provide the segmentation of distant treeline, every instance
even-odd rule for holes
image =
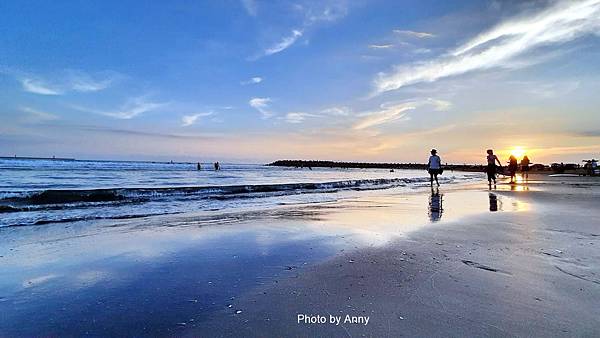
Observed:
[[[349,168],[359,168],[363,169],[368,168],[391,169],[416,169],[427,170],[427,164],[421,163],[372,163],[350,162],[322,161],[318,160],[278,160],[267,165],[272,166],[296,167],[300,168],[305,167]],[[446,170],[475,171],[484,171],[485,167],[482,165],[474,165],[464,164],[460,165],[456,164],[447,164],[442,166]]]

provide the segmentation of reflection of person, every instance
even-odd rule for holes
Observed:
[[[432,222],[436,222],[440,220],[442,216],[443,210],[443,194],[440,194],[438,188],[434,189],[432,186],[431,191],[431,195],[429,199],[429,217]]]
[[[431,152],[431,156],[429,157],[428,166],[428,171],[430,175],[430,182],[432,186],[433,184],[434,178],[437,185],[437,186],[441,186],[440,185],[438,181],[438,175],[442,173],[441,164],[441,159],[437,154],[437,150],[432,148]]]
[[[496,161],[501,168],[501,164],[497,156],[493,154],[493,150],[488,148],[487,153],[487,166],[486,171],[489,184],[491,188],[491,184],[493,180],[494,184],[496,184]]]
[[[516,177],[516,173],[518,166],[517,160],[515,156],[513,155],[512,154],[509,158],[509,162],[508,169],[510,176],[510,183],[514,183],[515,177]]]
[[[498,211],[498,202],[497,197],[495,194],[491,193],[489,193],[489,208],[490,212],[493,212]]]
[[[531,163],[527,155],[525,155],[521,161],[521,166],[522,176],[524,179],[528,179],[528,173],[530,169],[529,166]]]

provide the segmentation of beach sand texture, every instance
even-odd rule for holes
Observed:
[[[500,185],[490,192],[484,183],[442,187],[438,194],[428,191],[394,193],[393,189],[361,193],[358,197],[334,202],[225,214],[171,215],[128,220],[103,220],[70,224],[0,228],[0,276],[0,336],[246,336],[596,336],[600,335],[600,231],[598,227],[600,183],[590,178],[547,178],[539,175],[526,185]],[[370,317],[368,323],[312,324],[298,323],[298,315]]]

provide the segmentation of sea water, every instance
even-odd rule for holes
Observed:
[[[111,219],[144,217],[155,215],[205,211],[233,211],[243,209],[270,208],[278,205],[329,202],[358,195],[365,190],[394,189],[399,193],[428,185],[429,179],[427,171],[411,170],[398,170],[391,172],[387,169],[298,168],[275,167],[258,164],[222,164],[220,171],[215,171],[211,164],[204,163],[201,170],[197,170],[195,163],[56,160],[0,159],[0,227],[70,222],[95,219]],[[479,173],[446,172],[440,181],[449,184],[479,178]]]

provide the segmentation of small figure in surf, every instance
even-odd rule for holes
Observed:
[[[199,161],[197,164],[197,170],[200,171],[201,169],[201,165]]]
[[[431,152],[431,156],[429,157],[428,166],[428,171],[430,175],[430,183],[432,187],[433,185],[434,178],[437,185],[437,186],[441,186],[440,185],[438,181],[438,175],[442,173],[441,163],[441,159],[437,154],[437,150],[432,148]]]
[[[527,155],[525,155],[521,161],[521,163],[520,161],[522,175],[523,179],[527,180],[528,178],[528,173],[530,169],[530,167],[529,167],[531,163]]]
[[[495,186],[496,184],[496,164],[497,162],[500,167],[502,167],[501,163],[496,155],[495,156],[492,149],[488,149],[487,152],[487,166],[486,170],[488,182],[491,189],[492,180],[494,184]]]
[[[215,171],[219,171],[220,169],[220,165],[218,161],[214,163],[214,169]]]
[[[509,158],[508,170],[510,175],[510,183],[515,183],[516,173],[518,168],[518,164],[517,159],[514,155],[511,155]]]

